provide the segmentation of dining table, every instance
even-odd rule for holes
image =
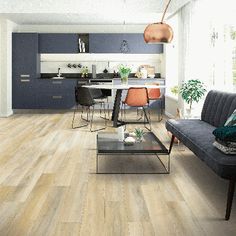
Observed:
[[[117,127],[128,124],[134,123],[136,122],[131,122],[123,121],[119,120],[120,107],[121,103],[122,93],[123,90],[127,90],[130,88],[142,88],[153,89],[158,88],[163,89],[167,87],[165,85],[145,84],[142,85],[138,84],[139,85],[129,84],[89,84],[87,85],[81,85],[84,87],[92,89],[98,89],[115,90],[116,92],[113,108],[112,112],[112,116],[111,119],[113,123],[113,127]]]

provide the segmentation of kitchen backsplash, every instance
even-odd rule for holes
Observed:
[[[122,64],[130,66],[132,69],[132,73],[136,73],[138,69],[141,65],[149,65],[155,67],[155,73],[163,74],[163,54],[41,54],[41,73],[56,73],[58,68],[61,68],[61,73],[80,73],[82,68],[78,68],[81,66],[84,67],[88,67],[90,74],[92,71],[92,65],[96,65],[96,73],[102,73],[105,68],[111,73],[115,70],[117,71],[118,65]],[[72,67],[70,69],[68,66],[69,63]],[[75,64],[76,68],[73,67]]]

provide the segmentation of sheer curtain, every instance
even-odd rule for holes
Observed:
[[[224,3],[211,0],[192,0],[179,11],[179,72],[179,86],[184,81],[192,79],[198,79],[203,82],[208,90],[215,89],[229,91],[233,91],[233,75],[232,70],[233,66],[232,63],[233,59],[232,48],[232,40],[230,37],[229,16],[232,11],[232,6],[235,5],[234,1],[229,0],[225,0]],[[195,113],[200,114],[204,98],[200,103],[194,105],[195,107]],[[179,96],[179,104],[184,112],[186,105]]]

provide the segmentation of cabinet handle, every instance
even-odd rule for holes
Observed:
[[[62,96],[52,96],[53,99],[62,99]]]
[[[19,76],[22,78],[29,78],[30,76],[31,75],[23,74]]]
[[[52,84],[62,84],[62,81],[53,81]]]
[[[30,82],[30,79],[21,79],[20,81],[23,83]]]

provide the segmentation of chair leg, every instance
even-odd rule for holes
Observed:
[[[151,122],[152,124],[151,119],[151,110],[149,106],[148,107],[148,111],[149,119],[150,129],[151,131]]]
[[[235,187],[236,179],[230,179],[229,184],[228,190],[227,203],[225,218],[225,220],[229,220],[230,218],[231,211],[232,207],[233,200],[235,189]]]
[[[107,127],[107,122],[108,118],[106,116],[106,106],[104,102],[103,104],[103,108],[104,114],[105,118],[104,116],[105,127]]]
[[[144,126],[147,130],[151,131],[151,123],[149,119],[148,118],[146,111],[144,107],[142,107],[144,115]],[[147,127],[145,123],[145,119],[149,124],[150,128]]]
[[[90,112],[90,108],[89,109],[89,113],[92,113],[91,114],[90,116],[89,114],[90,119],[90,132],[94,132],[106,129],[106,122],[107,122],[105,118],[104,121],[105,119],[104,123],[105,121],[105,127],[104,127],[97,129],[93,130],[93,124],[94,110],[94,104],[92,107],[92,111]]]
[[[140,121],[143,117],[143,113],[141,109],[140,111],[137,107],[137,121]]]
[[[93,119],[94,113],[94,105],[92,111],[92,116],[90,116],[90,114],[89,115],[90,119],[90,131],[92,132]],[[90,113],[90,108],[89,107],[89,114]]]
[[[75,129],[84,127],[88,126],[88,123],[83,125],[78,126],[74,126],[74,122],[76,113],[76,109],[74,112],[72,124],[72,129]],[[81,118],[81,119],[87,122],[89,121],[85,119],[83,117],[83,112],[84,108],[82,105]],[[78,111],[78,104],[76,108]]]
[[[76,104],[76,107],[74,109],[72,123],[72,129],[74,129],[74,123],[76,112],[77,109],[78,111],[78,104]]]

